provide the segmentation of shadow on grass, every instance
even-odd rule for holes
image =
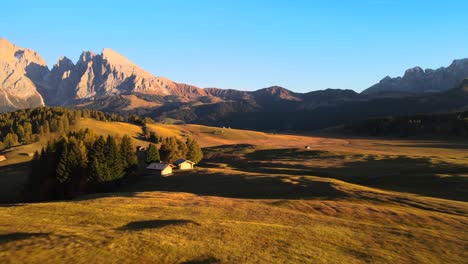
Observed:
[[[261,199],[324,199],[331,200],[336,199],[361,197],[360,191],[348,189],[329,179],[337,179],[345,182],[388,190],[462,201],[468,201],[468,166],[442,162],[435,163],[431,158],[421,157],[345,154],[338,154],[333,152],[297,149],[254,150],[242,155],[224,154],[224,146],[215,148],[221,152],[206,159],[203,164],[209,164],[210,169],[199,168],[192,171],[175,171],[173,176],[162,178],[155,175],[149,175],[141,177],[132,184],[123,186],[114,195],[118,196],[139,197],[146,191],[188,192],[193,194],[236,198]],[[242,147],[251,149],[250,145],[226,146],[242,152]],[[88,199],[94,196],[87,196],[79,199]]]
[[[300,199],[305,198],[322,198],[331,199],[345,197],[350,194],[341,192],[329,181],[321,181],[311,176],[336,179],[351,183],[394,191],[411,193],[434,197],[464,201],[468,201],[468,166],[464,165],[445,162],[433,162],[431,158],[423,157],[358,155],[354,154],[347,156],[325,151],[294,149],[274,149],[270,150],[257,150],[241,156],[221,153],[204,161],[207,167],[218,168],[218,172],[207,170],[179,173],[161,180],[148,181],[138,186],[139,190],[152,190],[189,192],[202,195],[209,195],[239,198],[259,198],[263,199],[278,198]],[[326,164],[337,164],[321,167],[310,165],[317,163],[317,159],[327,161]],[[225,172],[220,171],[221,167],[216,164],[224,165],[239,173]],[[347,161],[343,160],[344,156],[351,160]],[[218,151],[224,149],[218,146]],[[314,160],[316,163],[307,163]]]
[[[256,145],[246,144],[230,144],[228,145],[224,145],[211,147],[203,148],[203,151],[205,155],[210,156],[210,154],[222,153],[227,154],[235,154],[237,155],[246,153],[252,151],[256,149]]]
[[[259,150],[249,153],[245,155],[246,158],[252,160],[270,160],[272,161],[277,160],[300,159],[317,159],[321,158],[324,154],[329,154],[329,152],[320,150],[301,150],[294,148],[289,148],[287,149],[275,149]],[[342,158],[345,156],[339,155],[334,158]]]
[[[443,162],[434,163],[429,157],[412,157],[402,156],[394,157],[388,156],[378,157],[370,155],[355,161],[341,162],[336,166],[322,167],[316,167],[307,164],[308,158],[298,158],[294,161],[287,163],[282,160],[273,161],[254,159],[238,159],[230,165],[235,170],[252,173],[259,173],[267,175],[310,175],[327,178],[332,178],[360,185],[395,191],[406,192],[441,198],[464,201],[468,201],[468,177],[464,176],[468,174],[468,166]],[[329,154],[321,151],[319,159],[328,160],[331,164],[343,158],[338,155]],[[291,150],[284,150],[287,156],[292,156]],[[280,150],[274,150],[279,157],[283,157]],[[256,152],[246,155],[254,158]],[[306,154],[300,154],[295,157],[304,157]]]
[[[17,207],[24,206],[24,204],[14,204],[16,203],[4,204],[0,203],[0,208],[4,208]]]
[[[416,144],[397,144],[391,145],[393,144],[388,144],[389,147],[401,147],[420,148],[432,148],[453,149],[464,149],[468,151],[468,142],[453,142],[433,141],[429,141],[427,142],[423,142]]]
[[[318,180],[308,177],[299,177],[292,180],[290,177],[274,175],[264,176],[248,176],[240,174],[218,173],[205,170],[196,170],[198,171],[176,173],[172,176],[161,179],[155,177],[154,179],[146,178],[125,190],[131,192],[154,191],[181,192],[187,192],[202,195],[216,196],[238,198],[263,199],[295,199],[312,198],[333,199],[346,197],[345,193],[335,188],[331,182]]]
[[[163,220],[151,220],[137,221],[131,222],[126,225],[119,228],[117,229],[119,230],[132,231],[137,231],[147,229],[155,229],[162,228],[168,226],[181,225],[190,224],[199,225],[198,223],[191,220],[181,219],[167,219]]]
[[[182,264],[212,264],[221,263],[220,259],[213,257],[207,257],[209,258],[204,258],[191,260],[180,263]]]
[[[50,235],[52,233],[31,233],[19,232],[15,232],[17,233],[1,234],[0,235],[0,244],[3,244],[16,241],[30,239],[28,238],[41,237],[45,237]]]
[[[30,162],[22,162],[20,163],[12,164],[0,166],[0,204],[5,203],[11,204],[26,201],[26,194],[24,190],[26,183],[27,185],[28,176],[30,172]]]

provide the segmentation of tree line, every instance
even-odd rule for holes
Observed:
[[[424,135],[440,135],[449,136],[468,137],[468,111],[463,112],[438,114],[426,114],[407,116],[390,117],[366,120],[353,123],[345,127],[345,130],[360,134],[365,134],[373,136],[395,136],[406,137]]]
[[[203,153],[199,144],[196,140],[192,138],[188,138],[184,141],[175,137],[167,137],[161,139],[160,147],[159,150],[155,144],[150,144],[146,151],[145,160],[146,163],[159,162],[165,162],[172,163],[178,159],[187,159],[196,163],[200,162],[203,157]]]
[[[134,115],[125,116],[114,113],[105,113],[97,110],[81,109],[68,109],[60,107],[38,107],[40,108],[18,110],[13,112],[0,113],[0,150],[12,147],[17,145],[26,144],[38,141],[41,135],[52,133],[56,133],[60,134],[69,132],[71,126],[75,124],[80,118],[91,118],[99,121],[120,122],[127,122],[139,125],[143,125],[154,122],[151,118]]]
[[[125,134],[122,138],[115,137],[110,135],[106,137],[102,136],[95,136],[91,130],[86,129],[75,132],[70,132],[58,139],[53,141],[49,141],[47,144],[40,152],[36,151],[31,162],[31,172],[29,178],[29,192],[34,200],[62,199],[67,198],[74,197],[82,193],[90,192],[96,190],[100,185],[118,180],[136,171],[138,162],[137,156],[131,138]]]
[[[89,129],[69,132],[58,139],[50,141],[40,152],[36,151],[31,162],[31,171],[29,177],[28,192],[32,200],[51,200],[72,198],[84,193],[96,192],[123,180],[131,178],[136,175],[140,161],[148,164],[154,162],[166,162],[171,163],[180,158],[189,159],[197,164],[203,157],[203,153],[197,141],[191,138],[183,140],[174,137],[162,138],[160,144],[150,144],[140,159],[131,138],[127,135],[119,137],[109,135],[105,137],[101,135],[97,136]]]

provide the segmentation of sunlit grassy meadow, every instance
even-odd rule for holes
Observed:
[[[150,175],[142,175],[135,183],[123,187],[117,192],[84,196],[70,201],[35,203],[9,203],[0,206],[0,263],[359,263],[466,263],[468,240],[466,230],[468,226],[467,210],[468,143],[438,140],[330,138],[301,135],[274,135],[265,133],[191,125],[164,125],[156,124],[149,127],[162,136],[194,136],[204,146],[205,158],[195,171],[177,172],[172,176],[161,179]],[[129,133],[135,140],[135,144],[148,144],[138,139],[141,128],[128,124],[81,120],[77,128],[89,127],[99,134]],[[3,179],[5,167],[22,165],[19,159],[17,164],[0,167]],[[21,147],[16,152],[23,152],[32,145]],[[25,174],[28,167],[23,165]]]

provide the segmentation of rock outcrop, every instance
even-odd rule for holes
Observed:
[[[362,92],[365,95],[379,96],[380,95],[418,95],[426,93],[440,92],[449,90],[455,87],[467,77],[468,77],[468,59],[463,59],[459,60],[455,60],[450,66],[440,68],[436,70],[428,69],[424,70],[418,66],[407,70],[403,77],[392,78],[388,76],[383,79],[378,83]]]
[[[40,82],[42,78],[48,71],[46,64],[42,57],[32,50],[19,47],[13,44],[3,37],[0,41],[0,111],[6,111],[24,108],[43,106],[44,102],[43,98],[36,88],[35,82]]]

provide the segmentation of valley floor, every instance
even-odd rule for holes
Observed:
[[[274,135],[236,130],[219,133],[210,133],[218,129],[188,125],[173,128],[155,125],[154,129],[163,132],[195,135],[205,147],[205,159],[197,170],[180,172],[162,179],[152,175],[143,175],[133,184],[115,193],[88,195],[69,201],[37,203],[13,203],[0,205],[0,263],[466,263],[468,242],[468,142],[333,138],[326,138],[290,135]],[[303,149],[308,144],[312,149]]]

